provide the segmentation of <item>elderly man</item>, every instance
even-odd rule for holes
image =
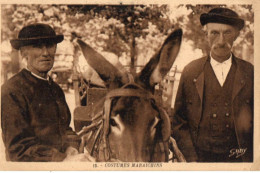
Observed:
[[[253,162],[253,65],[236,57],[231,51],[233,43],[239,35],[239,31],[244,27],[244,20],[241,19],[236,12],[226,8],[214,8],[207,13],[201,15],[200,22],[204,27],[206,35],[210,48],[209,56],[193,61],[184,68],[179,85],[174,111],[173,126],[173,134],[181,150],[188,161],[209,162]]]
[[[19,50],[22,57],[27,59],[27,68],[22,70],[5,83],[3,84],[1,94],[1,117],[2,135],[6,150],[6,159],[12,161],[63,161],[67,156],[77,152],[79,145],[80,139],[72,130],[69,126],[71,118],[70,112],[62,90],[47,74],[53,66],[57,43],[63,42],[63,35],[56,35],[55,31],[48,25],[44,24],[35,24],[26,26],[19,32],[18,39],[11,40],[12,47]]]

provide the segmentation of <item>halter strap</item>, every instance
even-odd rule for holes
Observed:
[[[106,95],[106,99],[108,99],[116,97],[121,97],[125,96],[132,97],[138,97],[151,99],[155,99],[155,97],[151,94],[148,92],[144,90],[133,89],[125,88],[119,88],[121,89],[116,89],[111,91]]]
[[[104,108],[103,125],[103,142],[104,142],[102,147],[103,153],[104,154],[103,157],[105,161],[109,161],[107,160],[111,159],[111,153],[108,140],[109,127],[109,123],[111,107],[111,103],[113,99],[113,98],[118,97],[125,97],[123,96],[130,97],[135,97],[151,99],[155,100],[155,97],[150,93],[145,90],[140,86],[134,83],[129,83],[118,89],[115,89],[107,93],[104,104]],[[137,87],[134,89],[128,88],[126,87],[132,86]]]
[[[106,96],[106,98],[104,104],[104,131],[105,137],[108,133],[109,126],[109,122],[111,107],[111,103],[113,98],[115,97],[119,97],[126,96],[144,98],[151,99],[155,100],[155,97],[150,93],[141,88],[141,89],[135,89],[125,88],[121,87],[123,88],[116,89],[109,92]],[[133,84],[128,84],[130,85],[125,85],[128,86]],[[138,85],[134,85],[137,86],[140,88]]]
[[[96,142],[98,137],[101,143],[98,145],[100,145],[99,150],[100,150],[98,155],[97,158],[100,161],[108,161],[112,159],[113,159],[112,153],[109,145],[109,141],[108,137],[109,129],[110,121],[109,123],[111,111],[112,101],[115,97],[135,97],[151,99],[155,101],[156,101],[156,97],[149,92],[144,89],[139,85],[135,83],[129,83],[120,88],[112,90],[108,92],[105,98],[104,104],[104,108],[102,112],[101,112],[93,119],[97,119],[102,118],[102,124],[99,120],[100,125],[103,124],[103,126],[102,130],[97,133],[95,139]],[[168,160],[168,150],[167,142],[165,142],[169,137],[168,133],[165,133],[169,127],[169,123],[167,114],[166,116],[165,114],[166,112],[162,110],[158,107],[160,116],[161,119],[166,120],[165,124],[167,128],[163,129],[162,131],[164,134],[162,138],[163,141],[161,143],[160,148],[163,153],[165,153],[165,160]],[[93,154],[93,148],[94,150],[93,146],[90,150],[90,153]],[[102,113],[103,111],[103,117],[102,117]]]
[[[129,96],[129,97],[133,96],[131,97],[138,97],[152,99],[156,100],[155,99],[154,95],[153,95],[149,92],[148,92],[139,85],[135,83],[129,83],[127,84],[126,84],[120,88],[116,89],[113,90],[107,93],[106,98],[107,99],[109,99],[115,97]],[[130,86],[134,86],[135,87],[139,89],[126,88]]]

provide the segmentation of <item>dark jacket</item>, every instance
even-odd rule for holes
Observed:
[[[196,145],[198,134],[203,108],[204,78],[207,77],[204,73],[204,67],[205,63],[209,57],[206,57],[199,59],[192,62],[185,67],[182,73],[178,90],[174,109],[172,125],[173,133],[178,145],[186,158],[187,161],[197,161],[197,155],[195,147]],[[246,153],[242,157],[243,161],[253,161],[253,78],[254,80],[253,71],[253,66],[249,63],[233,56],[235,62],[237,66],[232,92],[232,111],[231,116],[235,126],[235,131],[239,148],[247,149]]]
[[[1,117],[2,135],[6,150],[6,159],[13,161],[62,161],[66,156],[65,151],[68,146],[78,148],[79,143],[79,139],[69,126],[71,118],[70,112],[66,102],[64,94],[60,87],[51,80],[49,82],[44,80],[39,79],[34,76],[27,70],[24,69],[6,82],[1,89]]]

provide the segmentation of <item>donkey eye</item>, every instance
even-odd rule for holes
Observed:
[[[110,121],[110,129],[112,134],[117,135],[122,135],[122,133],[124,130],[124,125],[121,119],[119,114],[115,115],[117,116],[112,116],[109,121]]]
[[[115,120],[114,119],[110,119],[110,125],[113,126],[117,126],[117,124]]]

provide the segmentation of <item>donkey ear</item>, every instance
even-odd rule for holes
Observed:
[[[180,29],[176,29],[170,34],[164,42],[161,48],[150,60],[144,68],[140,73],[138,77],[140,81],[146,85],[146,87],[152,87],[161,81],[171,68],[179,52],[182,38],[182,30]]]
[[[79,38],[77,41],[80,46],[84,56],[90,66],[98,73],[100,77],[105,83],[106,87],[111,89],[113,88],[117,88],[128,82],[128,76],[122,69],[118,69],[114,66],[108,61],[100,54],[97,52],[87,44],[81,40]]]

